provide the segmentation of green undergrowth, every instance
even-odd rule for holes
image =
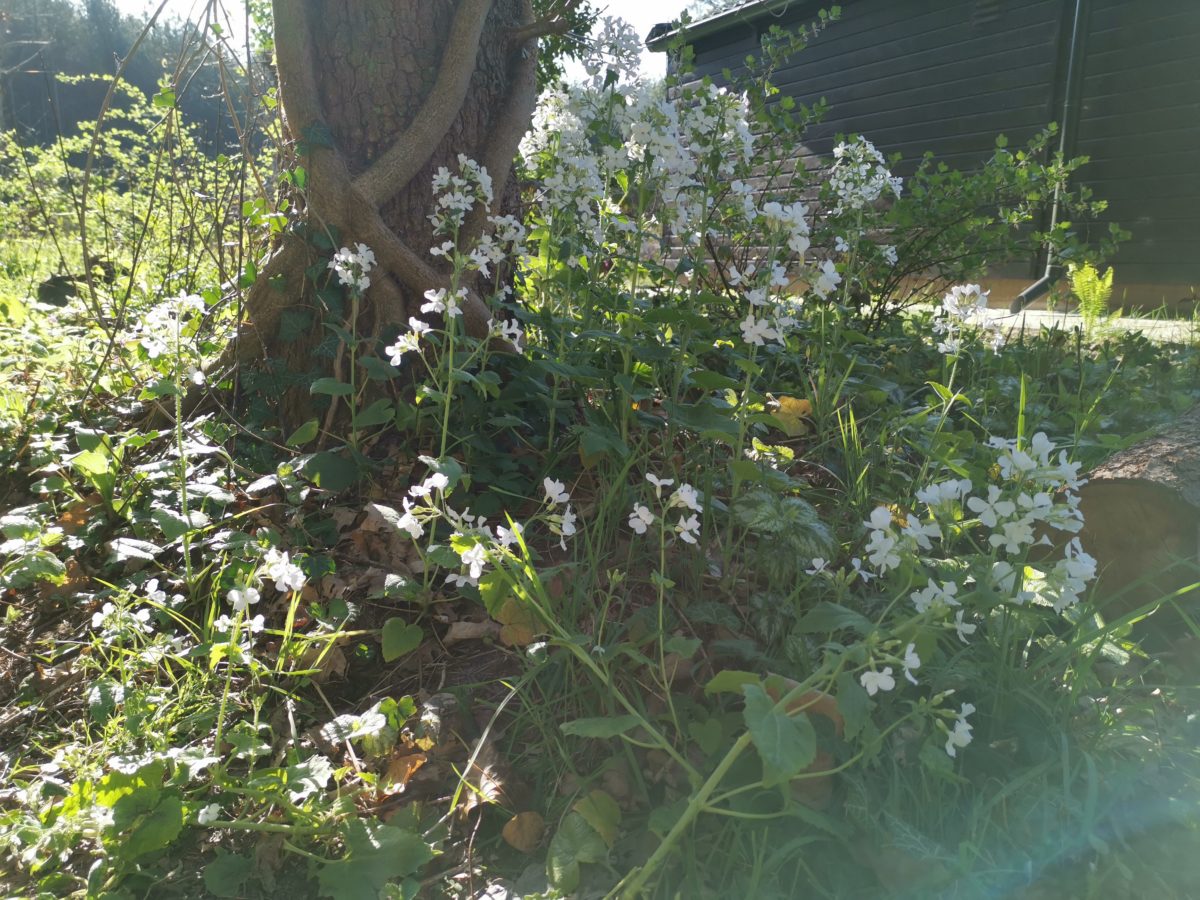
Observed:
[[[1096,588],[1095,562],[1078,543],[1080,479],[1103,458],[1138,441],[1200,401],[1200,350],[1131,334],[999,333],[978,318],[978,285],[928,282],[920,299],[945,297],[935,314],[893,291],[942,254],[975,266],[1024,236],[1037,208],[1081,161],[1039,162],[1050,132],[1025,149],[997,151],[976,176],[925,167],[901,186],[868,141],[851,137],[812,185],[776,171],[750,190],[772,148],[750,148],[744,116],[796,138],[820,110],[789,110],[761,80],[740,96],[696,86],[673,107],[612,77],[544,101],[524,154],[525,216],[493,221],[484,239],[459,233],[468,208],[491,200],[488,176],[467,159],[435,179],[437,254],[447,276],[407,326],[363,327],[375,253],[348,237],[289,220],[289,205],[222,186],[252,184],[255,161],[232,156],[197,165],[168,91],[129,110],[149,127],[103,149],[98,172],[113,172],[102,232],[145,235],[137,256],[113,239],[90,287],[39,300],[37,286],[85,262],[77,223],[80,159],[4,144],[4,189],[47,225],[0,238],[0,872],[8,896],[195,897],[1188,897],[1194,892],[1198,792],[1194,590],[1135,607]],[[281,340],[309,341],[312,372],[214,369],[265,246],[282,229],[311,244],[307,302],[280,322]],[[120,178],[174,153],[176,186],[166,199]],[[456,311],[470,287],[494,310],[491,336],[469,335]],[[305,190],[303,162],[278,147],[284,197]],[[286,391],[299,392],[306,413],[285,422]],[[1041,238],[1084,253],[1067,231]],[[1016,198],[997,213],[979,198]]]

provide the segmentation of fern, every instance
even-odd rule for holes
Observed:
[[[1071,265],[1070,272],[1072,290],[1079,302],[1079,309],[1085,329],[1090,332],[1107,314],[1113,289],[1113,269],[1109,267],[1102,276],[1096,267],[1088,262],[1081,266]]]

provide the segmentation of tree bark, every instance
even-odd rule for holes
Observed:
[[[519,140],[529,126],[536,98],[537,41],[554,24],[535,21],[529,0],[274,0],[275,35],[280,97],[287,129],[309,178],[302,201],[304,222],[310,233],[335,234],[337,246],[369,245],[379,261],[356,323],[358,334],[391,339],[415,310],[426,290],[449,285],[449,268],[428,254],[435,242],[428,216],[433,208],[431,177],[441,165],[457,172],[461,153],[487,166],[495,187],[494,214],[503,202]],[[246,301],[248,317],[221,365],[264,364],[298,384],[280,413],[292,425],[308,416],[306,377],[332,365],[328,334],[320,322],[325,311],[306,273],[319,256],[299,234],[289,234],[264,263]],[[313,323],[306,340],[281,340],[280,318],[287,309],[311,310]],[[464,307],[464,328],[475,337],[485,338],[491,311],[474,291]],[[482,213],[467,222],[478,233],[487,222]]]
[[[1200,579],[1200,409],[1196,407],[1153,437],[1116,454],[1094,469],[1079,494],[1085,525],[1080,537],[1084,548],[1097,559],[1100,576],[1096,587],[1105,617],[1111,619],[1184,589]]]

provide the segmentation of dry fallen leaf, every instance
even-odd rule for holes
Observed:
[[[479,640],[494,638],[500,634],[501,628],[497,623],[490,621],[477,622],[469,621],[459,621],[451,623],[443,639],[443,644],[448,647],[461,642],[473,640]]]
[[[780,396],[777,401],[779,406],[771,413],[779,423],[781,428],[788,437],[795,437],[807,434],[811,429],[811,424],[807,420],[812,416],[812,405],[810,401],[786,396]]]
[[[537,623],[533,611],[516,598],[510,597],[502,605],[495,615],[496,620],[503,626],[500,630],[500,639],[505,645],[520,647],[533,643],[537,634]]]
[[[393,758],[389,763],[382,780],[382,785],[385,792],[390,793],[398,793],[400,789],[406,786],[415,773],[428,761],[428,755],[424,753],[414,753]]]
[[[506,823],[502,830],[502,837],[511,846],[523,853],[531,853],[535,851],[541,841],[545,826],[543,817],[535,811],[527,811],[516,815]]]

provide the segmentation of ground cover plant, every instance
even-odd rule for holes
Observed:
[[[1178,640],[1147,650],[1145,624],[1187,614],[1188,592],[1113,615],[1091,590],[1096,564],[1079,541],[1078,491],[1090,467],[1200,401],[1200,350],[1128,334],[1002,332],[980,313],[987,298],[971,277],[1030,239],[1082,260],[1105,249],[1080,245],[1063,216],[1052,234],[1029,232],[1052,195],[1081,217],[1095,206],[1066,182],[1083,161],[1047,157],[1047,135],[1016,151],[1003,144],[975,174],[924,169],[905,183],[864,136],[845,136],[825,168],[799,177],[785,167],[787,147],[820,112],[778,102],[768,80],[773,60],[820,34],[826,17],[801,34],[776,34],[737,92],[683,79],[665,91],[636,79],[637,37],[613,21],[584,56],[589,82],[545,91],[520,149],[520,207],[491,218],[495,174],[464,153],[431,178],[428,255],[448,273],[405,322],[366,322],[367,293],[388,275],[375,247],[299,221],[311,174],[279,125],[225,157],[204,157],[178,108],[179,81],[148,98],[129,92],[108,121],[45,149],[5,139],[0,350],[0,600],[1,604],[0,850],[7,893],[17,896],[419,897],[1190,896],[1197,789],[1194,665]],[[273,341],[311,346],[304,373],[269,360],[225,366],[266,249],[285,232],[316,260],[293,274],[314,303],[282,313]],[[37,286],[63,271],[81,274],[71,295],[39,300]],[[491,317],[482,333],[466,328],[467,302],[483,302]]]

